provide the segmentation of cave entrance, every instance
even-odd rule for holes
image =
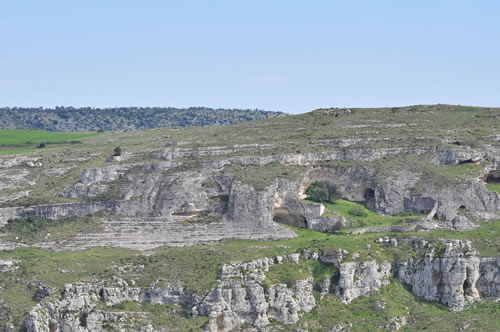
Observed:
[[[487,184],[500,184],[500,170],[493,170],[495,171],[490,171],[487,176],[485,181],[486,181]]]
[[[375,191],[373,189],[369,188],[368,188],[364,190],[364,194],[363,195],[365,200],[370,201],[375,199]]]
[[[285,224],[301,228],[307,228],[307,223],[305,219],[302,215],[295,214],[290,212],[287,208],[275,208],[273,214],[273,221],[279,223]]]
[[[466,279],[463,284],[463,291],[464,295],[470,296],[471,294],[471,287],[470,283]]]
[[[475,161],[471,159],[467,159],[467,160],[460,161],[459,160],[458,165],[471,164],[477,164],[477,162],[475,162]]]

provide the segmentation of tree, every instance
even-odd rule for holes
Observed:
[[[120,146],[116,146],[118,147],[115,147],[114,152],[114,156],[121,156],[122,152],[122,150]]]
[[[322,202],[333,203],[337,199],[341,198],[341,195],[339,191],[337,186],[332,182],[328,180],[323,180],[321,181],[315,181],[307,188],[306,193],[308,199],[317,202]]]

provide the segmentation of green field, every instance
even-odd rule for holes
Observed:
[[[0,129],[0,155],[6,155],[36,151],[37,146],[41,143],[50,144],[61,144],[75,142],[79,139],[85,138],[91,136],[97,135],[97,133],[72,133],[50,132],[38,130],[22,130]]]
[[[24,145],[44,143],[57,143],[66,142],[83,138],[90,136],[96,135],[98,133],[69,133],[51,132],[36,130],[20,130],[0,129],[0,145]]]

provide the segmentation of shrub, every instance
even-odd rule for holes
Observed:
[[[344,225],[343,224],[340,220],[338,221],[334,224],[332,228],[334,232],[335,231],[338,231],[342,229]]]
[[[122,152],[122,150],[120,146],[116,146],[118,147],[115,147],[114,152],[114,156],[121,156]]]
[[[349,210],[349,213],[352,215],[360,217],[366,217],[367,215],[366,211],[362,208],[358,206],[356,206]]]
[[[306,195],[308,196],[308,199],[317,202],[328,202],[333,203],[335,200],[340,198],[341,196],[337,186],[331,181],[326,180],[324,181],[316,181],[310,184],[306,191]]]

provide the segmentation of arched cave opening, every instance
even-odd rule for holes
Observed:
[[[469,164],[475,164],[478,162],[475,162],[471,159],[466,159],[468,160],[463,160],[458,162],[458,165]]]
[[[364,190],[364,196],[365,200],[370,201],[375,199],[375,191],[373,189],[369,188],[368,188]]]
[[[495,171],[490,171],[486,177],[485,182],[488,184],[500,184],[500,170],[493,170]]]
[[[285,224],[301,228],[307,228],[307,223],[305,218],[301,215],[296,214],[292,213],[286,208],[275,208],[273,214],[273,221],[279,223]]]

